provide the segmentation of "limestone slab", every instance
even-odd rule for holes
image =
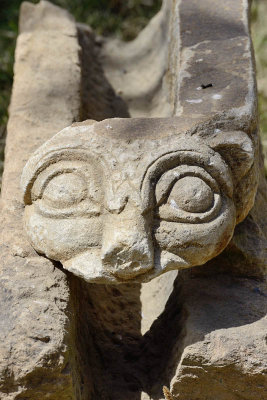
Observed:
[[[0,397],[4,400],[23,398],[39,399],[43,398],[68,400],[73,399],[72,377],[69,367],[70,304],[69,291],[66,274],[54,266],[50,260],[40,257],[29,244],[25,236],[22,224],[23,206],[19,183],[22,166],[33,151],[59,129],[63,128],[79,118],[79,90],[81,74],[79,64],[79,50],[76,27],[71,16],[65,11],[42,0],[36,7],[30,3],[23,3],[20,20],[20,34],[17,41],[14,72],[15,75],[10,109],[1,200],[1,272],[0,363]]]
[[[266,396],[267,369],[266,360],[267,356],[266,341],[267,322],[266,317],[267,306],[266,295],[266,286],[256,280],[228,278],[224,276],[219,276],[215,278],[200,278],[188,280],[180,286],[184,321],[179,343],[174,351],[181,355],[171,385],[174,399],[211,400],[216,399],[220,400],[255,399],[264,400]]]

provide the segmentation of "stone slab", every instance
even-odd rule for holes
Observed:
[[[171,385],[174,399],[189,400],[249,400],[253,399],[262,400],[266,399],[267,367],[266,361],[267,357],[266,341],[267,321],[266,317],[267,305],[266,285],[251,279],[235,279],[221,275],[214,278],[198,278],[188,279],[180,285],[180,296],[184,318],[183,327],[175,351],[179,358],[174,362],[177,366]]]
[[[37,399],[43,398],[69,400],[73,398],[72,379],[69,366],[70,306],[69,291],[66,274],[54,266],[52,262],[38,255],[30,246],[24,234],[22,225],[23,203],[19,184],[22,168],[29,156],[37,147],[60,129],[79,119],[80,104],[79,93],[81,74],[79,64],[79,47],[76,27],[72,18],[67,12],[45,1],[41,1],[38,5],[23,2],[20,19],[20,34],[17,41],[14,72],[15,76],[9,118],[1,201],[1,268],[0,355],[0,399],[7,400],[22,398]]]

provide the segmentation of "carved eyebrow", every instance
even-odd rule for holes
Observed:
[[[84,178],[83,173],[82,175],[79,171],[79,166],[68,166],[68,164],[72,161],[63,160],[58,163],[55,163],[49,166],[40,173],[36,178],[31,189],[31,200],[34,201],[43,196],[43,193],[46,187],[51,180],[55,177],[61,174],[68,173],[73,173],[73,172],[80,176],[82,178]]]
[[[164,167],[164,163],[167,163],[172,161],[178,157],[178,153],[187,152],[192,152],[192,150],[175,150],[177,151],[164,152],[166,153],[160,155],[159,157],[155,159],[149,164],[148,165],[146,169],[140,184],[140,190],[142,190],[143,185],[146,179],[148,174],[150,174],[149,175],[155,171],[156,173],[157,168],[159,165],[163,167]]]
[[[44,155],[40,148],[36,154],[31,157],[25,166],[22,173],[21,180],[21,187],[24,193],[24,201],[25,205],[30,205],[32,201],[31,193],[34,184],[37,179],[41,175],[43,171],[47,170],[51,165],[56,165],[60,162],[66,161],[73,162],[86,162],[88,163],[90,159],[97,158],[93,151],[85,150],[79,147],[63,147],[51,150]],[[101,159],[98,164],[105,164],[105,161]],[[103,168],[103,170],[107,170],[107,168]]]
[[[143,177],[141,184],[141,194],[144,204],[144,210],[153,207],[153,202],[154,190],[151,190],[151,182],[156,183],[158,178],[166,172],[180,165],[185,165],[188,167],[200,167],[206,170],[208,174],[214,177],[225,193],[231,198],[233,194],[233,190],[232,179],[229,168],[220,155],[209,148],[206,153],[195,151],[197,150],[178,150],[174,152],[166,153],[149,165]]]
[[[67,147],[63,148],[62,147],[59,149],[55,149],[50,151],[43,154],[41,147],[28,161],[23,169],[20,183],[24,194],[24,203],[27,205],[31,204],[31,194],[32,188],[36,180],[44,170],[46,170],[49,166],[57,163],[64,160],[71,161],[72,157],[78,159],[81,157],[77,157],[77,154],[81,156],[81,149],[68,148]]]

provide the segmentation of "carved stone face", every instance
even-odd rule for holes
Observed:
[[[134,281],[145,282],[166,271],[201,265],[221,252],[229,242],[236,224],[236,208],[233,198],[233,182],[231,170],[220,154],[209,145],[201,137],[177,132],[145,137],[137,134],[134,138],[123,136],[124,125],[116,122],[104,121],[100,123],[83,124],[66,128],[42,146],[31,158],[24,169],[22,179],[25,196],[25,226],[29,239],[36,250],[50,258],[61,262],[64,268],[88,281],[106,283]],[[243,162],[247,171],[253,159],[251,141],[245,136],[241,147],[248,146],[243,152]]]

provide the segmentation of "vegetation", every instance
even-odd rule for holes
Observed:
[[[142,28],[146,25],[148,21],[159,9],[161,4],[161,0],[49,0],[56,4],[67,9],[75,16],[76,20],[86,23],[92,26],[98,34],[105,35],[115,35],[120,37],[125,40],[130,40],[134,38]],[[3,153],[9,102],[13,78],[13,74],[14,52],[16,39],[18,32],[18,21],[19,7],[23,0],[1,0],[0,13],[0,176],[1,174],[1,160],[3,160]],[[264,77],[264,69],[266,72],[267,62],[267,34],[266,27],[267,9],[265,0],[254,0],[252,11],[252,30],[256,56],[259,78],[259,95],[260,117],[261,126],[263,134],[263,140],[267,147],[267,81]],[[36,3],[40,0],[31,0],[32,3]]]
[[[252,7],[252,36],[255,52],[257,72],[258,93],[259,105],[259,112],[261,132],[264,153],[265,155],[265,174],[267,177],[267,25],[267,4],[266,0],[253,0]]]
[[[78,21],[86,23],[92,26],[97,33],[103,35],[115,35],[120,37],[125,40],[130,40],[134,38],[142,28],[144,28],[148,21],[159,9],[161,4],[161,0],[50,0],[51,2],[68,10]],[[6,125],[8,117],[8,106],[10,99],[11,90],[13,78],[13,72],[14,54],[16,39],[18,32],[18,24],[19,10],[22,0],[1,0],[0,11],[0,176],[1,176],[4,154],[4,146],[6,131]],[[33,3],[38,3],[40,0],[29,0]]]

